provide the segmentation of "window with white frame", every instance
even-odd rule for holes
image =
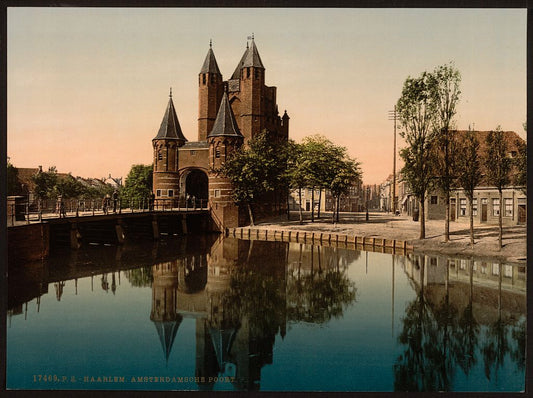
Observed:
[[[508,217],[512,217],[513,215],[513,199],[511,198],[505,198],[504,201],[504,216]]]
[[[498,216],[500,213],[500,203],[499,198],[493,198],[492,201],[493,216]]]
[[[477,206],[477,198],[474,198],[472,201],[472,214],[475,216],[477,216],[478,213],[476,212],[478,211]]]
[[[460,204],[460,216],[466,216],[466,198],[460,198],[459,202]]]
[[[217,198],[221,196],[221,190],[219,189],[215,189],[214,192],[214,197]]]
[[[173,192],[174,194],[173,189],[169,189],[168,191],[168,195],[169,197],[173,197]]]
[[[157,189],[156,192],[156,196],[160,197],[161,195],[161,189]]]
[[[510,265],[506,264],[505,266],[504,264],[504,277],[511,278],[512,278],[513,274],[513,267]]]
[[[492,266],[492,275],[496,275],[495,276],[499,275],[500,272],[499,265],[498,263],[493,263]]]

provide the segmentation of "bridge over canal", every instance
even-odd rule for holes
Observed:
[[[183,235],[193,232],[211,232],[220,231],[220,224],[214,220],[207,203],[199,203],[197,207],[157,207],[152,210],[141,208],[118,209],[114,212],[108,212],[100,210],[80,211],[71,211],[61,215],[57,213],[45,213],[47,214],[25,212],[23,215],[13,216],[8,221],[8,254],[10,261],[14,259],[23,261],[43,258],[48,256],[50,250],[62,246],[69,246],[76,249],[83,245],[96,244],[122,244],[125,240],[158,239],[162,235]]]

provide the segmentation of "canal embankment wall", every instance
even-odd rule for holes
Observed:
[[[246,227],[226,228],[225,236],[249,240],[258,240],[277,241],[301,243],[335,247],[345,247],[368,251],[375,251],[389,253],[407,254],[413,251],[413,246],[406,241],[402,240],[352,235],[336,233],[278,229]]]

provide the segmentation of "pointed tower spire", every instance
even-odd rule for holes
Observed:
[[[180,140],[186,142],[187,140],[184,136],[181,129],[176,112],[173,102],[172,97],[172,89],[170,89],[169,101],[162,121],[157,135],[153,140],[163,139]]]
[[[210,44],[209,49],[199,74],[208,73],[212,73],[216,74],[221,75],[214,53],[212,49],[212,40],[210,40]]]
[[[244,58],[242,67],[253,67],[265,69],[262,62],[252,34],[252,38],[250,47],[246,53],[246,57]]]
[[[236,137],[243,137],[238,127],[234,114],[232,110],[228,99],[227,92],[224,92],[217,116],[212,129],[208,136],[209,137],[223,136]]]

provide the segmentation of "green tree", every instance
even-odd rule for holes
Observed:
[[[152,194],[152,182],[153,180],[152,165],[143,165],[139,164],[132,166],[126,178],[124,187],[122,191],[122,198],[125,203],[133,202],[140,202],[144,199],[145,200]]]
[[[521,191],[527,196],[527,146],[526,142],[518,138],[515,143],[518,149],[518,155],[514,161],[514,165],[516,169],[516,173],[513,180],[514,184],[520,187]]]
[[[21,184],[18,178],[18,169],[10,163],[9,159],[8,157],[7,166],[7,196],[17,195],[21,195],[23,193]]]
[[[420,210],[420,239],[425,239],[425,200],[427,193],[433,184],[431,161],[431,151],[437,134],[434,130],[432,118],[435,114],[435,103],[431,99],[429,87],[429,75],[425,72],[418,78],[408,77],[404,83],[401,96],[397,103],[397,110],[402,130],[399,135],[406,141],[407,146],[400,151],[400,155],[404,161],[404,165],[401,171],[403,177],[414,196],[419,200]]]
[[[51,166],[47,172],[39,172],[32,176],[32,180],[35,185],[35,193],[38,198],[41,199],[53,198],[57,195],[57,191],[54,189],[58,181],[58,177],[57,172],[55,166]]]
[[[473,247],[474,243],[473,205],[474,191],[481,181],[481,160],[479,154],[479,142],[474,132],[469,130],[461,141],[460,148],[458,152],[459,156],[457,158],[457,181],[459,186],[462,187],[469,201],[470,236],[470,242]]]
[[[286,155],[287,151],[283,148],[286,144],[279,140],[274,139],[270,133],[265,130],[249,141],[247,146],[242,146],[230,157],[226,161],[219,172],[226,176],[231,182],[233,186],[233,198],[236,204],[247,205],[251,225],[254,226],[254,219],[252,205],[268,194],[272,193],[281,187],[285,186],[287,180],[286,166],[287,168]]]
[[[289,187],[291,189],[297,189],[299,198],[299,221],[301,225],[303,222],[303,210],[301,205],[302,201],[302,191],[308,184],[308,176],[306,170],[306,165],[303,145],[298,144],[289,139],[287,151],[289,152],[287,167],[287,175]]]
[[[64,199],[75,198],[79,198],[84,194],[86,190],[83,184],[82,184],[75,178],[69,173],[66,177],[58,177],[56,183],[52,189],[55,196],[61,195]]]
[[[302,140],[304,163],[304,172],[307,176],[307,188],[312,189],[311,221],[314,222],[314,194],[316,188],[323,189],[328,189],[334,177],[332,170],[332,165],[345,157],[346,152],[346,148],[334,145],[331,141],[322,135],[318,134],[306,137]]]
[[[334,204],[332,222],[339,221],[340,196],[343,194],[347,194],[356,181],[361,180],[361,171],[359,167],[359,163],[352,159],[346,156],[331,163],[331,179],[325,183],[327,189],[329,189],[332,195]]]
[[[489,184],[496,187],[499,193],[499,204],[500,208],[498,217],[499,219],[499,247],[502,248],[503,222],[502,218],[503,200],[503,189],[510,184],[511,159],[507,155],[508,147],[503,133],[499,125],[495,131],[490,131],[486,138],[487,154],[485,160],[486,177]]]
[[[431,100],[434,104],[435,113],[433,120],[433,127],[437,134],[436,141],[438,150],[434,150],[437,174],[436,185],[441,190],[445,197],[445,205],[446,209],[445,222],[445,242],[449,242],[450,200],[450,193],[453,187],[454,179],[454,167],[456,150],[454,137],[455,133],[451,129],[460,93],[459,85],[461,78],[459,71],[451,63],[437,67],[432,73],[428,74],[428,86]]]

